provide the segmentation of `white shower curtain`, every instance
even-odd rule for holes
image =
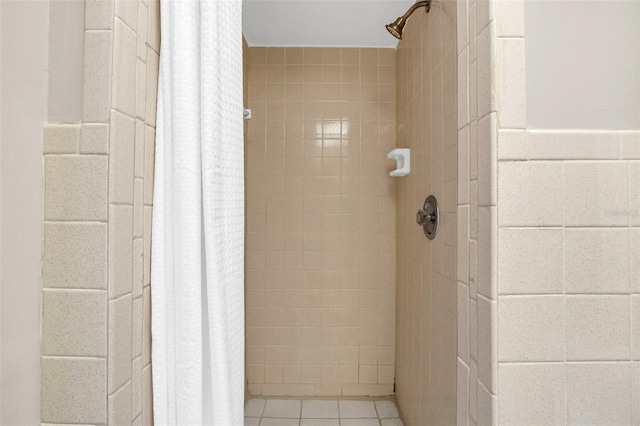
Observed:
[[[152,238],[152,365],[154,421],[156,425],[198,425],[241,426],[243,422],[244,389],[244,203],[241,0],[161,0],[161,45],[156,143],[155,183]]]

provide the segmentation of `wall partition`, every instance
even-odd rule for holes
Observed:
[[[481,1],[469,3],[469,17],[481,10],[488,15],[488,33],[477,44],[478,81],[464,71],[465,51],[459,59],[459,94],[463,100],[465,90],[489,93],[490,120],[477,135],[478,185],[484,167],[490,189],[491,215],[478,218],[478,230],[487,226],[491,259],[480,260],[481,247],[478,239],[478,294],[482,269],[490,273],[487,309],[480,309],[480,294],[475,308],[469,300],[467,337],[461,320],[459,330],[472,349],[476,344],[478,358],[466,365],[464,347],[459,344],[458,411],[471,424],[572,424],[600,423],[631,424],[640,420],[639,386],[640,244],[640,134],[638,127],[638,5],[633,2],[565,2]],[[474,165],[474,135],[470,133],[470,170]],[[472,53],[472,26],[469,18],[469,59]],[[489,145],[481,147],[482,134],[488,135]],[[489,78],[481,83],[481,69]],[[474,108],[469,95],[469,115]],[[466,22],[460,13],[458,24]]]

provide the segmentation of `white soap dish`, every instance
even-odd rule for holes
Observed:
[[[390,172],[389,175],[393,177],[399,177],[406,176],[410,171],[410,148],[398,148],[393,150],[388,153],[387,158],[395,160],[397,163],[396,169]]]

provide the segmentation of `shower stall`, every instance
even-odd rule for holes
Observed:
[[[395,23],[393,34],[404,39],[397,48],[250,47],[245,60],[249,63],[248,96],[252,116],[248,123],[246,159],[247,234],[246,283],[247,370],[248,392],[255,397],[360,398],[397,396],[406,424],[454,424],[456,415],[456,347],[457,143],[455,2],[419,3]],[[415,222],[415,213],[432,193],[440,206],[440,223],[437,237],[430,241]],[[405,177],[390,177],[395,165],[386,154],[398,147],[410,148],[411,172]]]
[[[489,425],[640,424],[640,2],[623,1],[554,2],[520,0],[292,2],[245,0],[244,48],[244,107],[251,110],[245,125],[245,360],[235,355],[234,386],[214,379],[179,402],[183,408],[215,388],[216,406],[233,406],[235,419],[242,417],[242,388],[246,385],[245,425]],[[160,282],[151,277],[155,168],[167,165],[156,160],[156,111],[161,42],[159,0],[67,1],[0,1],[2,78],[1,223],[1,363],[0,424],[153,424],[155,386],[163,390],[152,370],[177,365],[159,353],[152,357],[151,304]],[[242,181],[240,94],[240,8],[234,3],[234,46],[229,32],[195,31],[204,9],[232,2],[163,2],[191,10],[185,28],[234,50],[233,80],[237,151],[236,183]],[[194,304],[185,304],[218,326],[233,316],[212,321],[202,304],[198,268],[187,268]],[[225,337],[213,345],[201,334],[182,341],[203,371],[197,350],[214,348],[225,358]],[[233,215],[238,245],[236,281],[242,283],[242,213]],[[395,174],[397,149],[408,150],[410,173],[401,177]],[[234,286],[236,329],[242,330],[242,284]],[[225,102],[196,102],[203,92],[188,84],[193,105],[212,107]],[[185,412],[192,418],[215,414],[208,408]],[[360,29],[369,33],[360,42],[345,42]],[[263,43],[255,38],[256,21],[266,29]],[[243,351],[240,332],[231,334],[238,354]],[[297,31],[295,42],[277,42],[279,36]],[[174,410],[179,398],[169,397],[164,404]],[[228,309],[228,295],[212,300]],[[178,60],[182,73],[196,70]]]

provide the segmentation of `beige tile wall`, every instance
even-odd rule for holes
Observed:
[[[411,147],[412,173],[398,180],[398,255],[397,308],[398,332],[396,396],[406,425],[450,425],[456,423],[456,285],[457,173],[456,97],[455,2],[448,1],[433,4],[428,15],[421,8],[413,14],[405,29],[403,39],[398,46],[398,147]],[[428,240],[415,222],[415,214],[429,194],[435,195],[440,206],[442,223],[438,234],[434,240]]]
[[[152,424],[150,345],[150,234],[153,181],[154,142],[159,42],[159,3],[153,0],[87,1],[85,5],[85,31],[82,124],[47,124],[44,131],[45,175],[44,275],[42,350],[43,358],[42,419],[43,423],[128,424]]]
[[[387,175],[395,164],[385,157],[396,145],[395,111],[396,91],[395,51],[391,49],[251,48],[250,101],[253,117],[250,121],[247,155],[247,373],[250,393],[257,395],[388,395],[393,392],[395,365],[395,180]]]
[[[526,129],[526,106],[524,2],[520,1],[477,2],[459,9],[459,31],[469,33],[465,43],[459,45],[459,105],[468,98],[460,130],[460,145],[469,140],[469,156],[460,160],[470,170],[471,212],[469,219],[471,233],[460,238],[471,237],[469,282],[470,304],[458,306],[461,317],[468,317],[467,327],[459,327],[461,340],[470,342],[470,356],[458,348],[459,378],[458,401],[459,424],[638,424],[640,420],[640,371],[637,344],[640,340],[638,321],[639,264],[640,248],[638,240],[640,178],[639,165],[640,132],[625,131],[537,130]],[[474,192],[477,192],[477,216],[474,216]],[[481,102],[481,93],[494,94]],[[477,169],[477,184],[472,170]],[[482,57],[490,59],[483,66]]]

